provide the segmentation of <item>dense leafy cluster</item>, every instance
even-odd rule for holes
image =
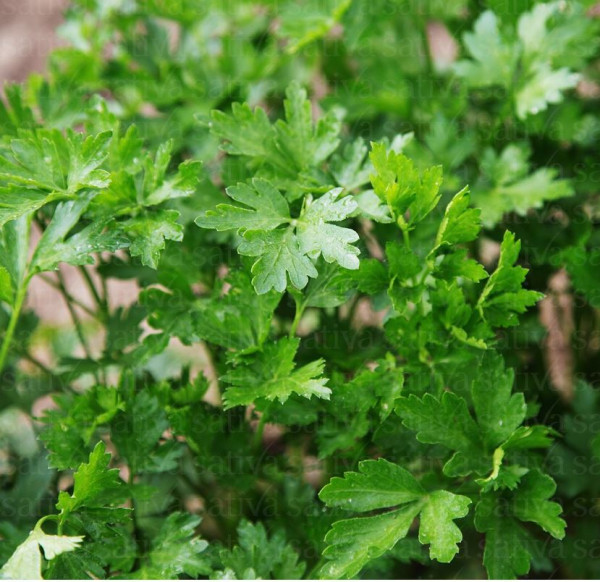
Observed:
[[[60,31],[70,43],[51,54],[47,75],[5,87],[0,106],[0,438],[0,560],[2,577],[27,579],[186,578],[238,579],[471,577],[514,578],[525,575],[592,578],[600,576],[598,508],[600,449],[599,349],[600,242],[597,162],[600,26],[593,2],[348,0],[264,1],[73,0]],[[34,283],[60,292],[72,321],[65,329],[39,319],[26,299]],[[136,299],[128,306],[115,300],[116,282],[134,290]]]

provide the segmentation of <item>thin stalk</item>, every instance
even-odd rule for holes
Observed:
[[[103,277],[101,277],[101,284],[103,296],[107,314],[108,314],[109,308],[108,297],[108,293],[107,280]]]
[[[131,514],[133,530],[133,536],[136,543],[142,550],[144,554],[146,549],[144,545],[144,538],[143,533],[139,525],[137,515],[137,505],[133,491],[135,483],[135,474],[134,469],[130,463],[129,468],[129,473],[127,482],[129,487],[130,493],[131,507],[132,509]],[[141,561],[141,556],[137,556],[136,562]]]
[[[69,302],[76,305],[89,315],[97,319],[100,319],[100,316],[92,309],[86,305],[67,291],[66,296]],[[61,289],[59,284],[48,277],[40,274],[40,278],[47,284],[62,293],[64,292]]]
[[[261,448],[265,425],[267,421],[269,409],[270,407],[268,406],[261,415],[257,425],[256,431],[253,437],[252,444],[252,448],[257,454]]]
[[[289,333],[289,338],[292,338],[296,336],[297,330],[303,314],[305,308],[305,304],[298,298],[294,295],[295,307],[295,315],[290,328]]]
[[[406,249],[411,249],[409,233],[408,230],[408,225],[405,220],[403,216],[398,216],[397,222],[402,232],[404,242]]]
[[[58,270],[57,273],[58,287],[62,294],[75,327],[77,335],[87,358],[91,360],[92,356],[90,348],[84,333],[81,321],[75,309],[69,299],[70,294],[67,291],[62,274]],[[95,378],[98,383],[100,383],[100,381],[97,373],[94,373]]]
[[[410,249],[410,241],[408,231],[407,229],[402,229],[402,232],[405,246],[409,249]]]
[[[108,307],[106,295],[106,288],[104,285],[104,279],[103,282],[104,297],[101,296],[98,290],[85,266],[80,266],[79,269],[94,299],[99,307],[104,317],[108,316]]]
[[[348,326],[352,327],[356,312],[359,305],[360,295],[356,295],[356,296],[352,298],[347,314],[345,318],[348,322]]]
[[[430,79],[434,73],[434,65],[431,53],[431,48],[429,42],[429,38],[427,32],[427,22],[424,16],[420,14],[419,21],[419,26],[421,35],[422,43],[422,48],[425,59],[425,63],[427,74]]]
[[[26,351],[19,352],[23,358],[33,364],[37,367],[43,372],[47,375],[52,376],[53,374],[52,370],[49,368],[38,359],[33,356],[33,355]]]
[[[6,330],[0,351],[0,372],[3,370],[8,352],[25,298],[30,277],[25,276],[18,289],[8,326]]]

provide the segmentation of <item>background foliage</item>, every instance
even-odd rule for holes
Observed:
[[[4,577],[39,578],[251,578],[349,577],[420,578],[600,577],[598,474],[600,469],[599,370],[600,247],[597,144],[600,122],[598,7],[591,2],[348,0],[265,1],[79,0],[71,2],[61,32],[70,44],[51,53],[47,74],[5,88],[0,107],[0,363],[2,387],[0,421],[0,560]],[[40,278],[61,292],[74,322],[69,331],[56,331],[26,306],[29,283]],[[137,300],[129,306],[116,305],[109,286],[116,280],[135,284]],[[64,281],[65,265],[76,268],[90,293],[85,301]],[[181,364],[174,347],[190,345],[194,358]]]

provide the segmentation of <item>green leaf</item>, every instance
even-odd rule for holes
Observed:
[[[480,209],[469,208],[470,202],[468,187],[466,187],[456,194],[446,208],[445,212],[436,237],[435,250],[446,245],[451,245],[469,242],[476,238],[481,228],[480,217]]]
[[[154,161],[149,156],[145,162],[145,169],[143,187],[144,192],[143,201],[143,206],[153,206],[177,198],[188,197],[195,193],[199,180],[199,176],[202,164],[196,161],[188,160],[179,165],[176,173],[168,178],[166,174],[171,157],[172,139],[159,147]]]
[[[526,59],[538,58],[542,55],[554,65],[564,65],[581,68],[586,59],[598,49],[597,24],[590,20],[586,13],[585,3],[575,3],[567,10],[558,2],[547,2],[533,5],[530,11],[520,15],[517,28],[518,36],[523,46],[523,52]]]
[[[358,289],[362,292],[372,295],[385,291],[389,285],[389,279],[388,272],[383,263],[376,259],[363,259],[360,263],[359,269],[353,272],[352,277]]]
[[[324,263],[319,269],[319,276],[309,282],[303,293],[303,299],[300,300],[308,307],[318,307],[323,308],[332,307],[336,307],[346,302],[352,294],[353,281],[351,272],[339,267],[336,263]]]
[[[204,340],[216,345],[239,350],[250,350],[261,347],[270,332],[274,311],[281,298],[281,294],[274,291],[259,295],[253,289],[249,275],[242,271],[232,272],[225,280],[214,286],[213,297],[199,299],[186,293],[167,293],[157,288],[146,289],[140,295],[140,302],[148,309],[148,322],[152,327],[162,330],[170,335],[178,337],[187,345]]]
[[[263,159],[267,159],[271,153],[273,148],[274,131],[264,110],[257,107],[253,112],[247,104],[233,103],[231,115],[215,110],[211,112],[211,118],[210,129],[213,134],[229,142],[221,147],[231,155],[243,155]]]
[[[259,257],[252,266],[253,284],[257,292],[261,294],[274,289],[280,292],[286,290],[288,278],[291,284],[298,289],[304,288],[310,279],[319,275],[310,259],[317,259],[321,254],[327,263],[336,262],[341,266],[350,269],[358,268],[358,249],[350,244],[359,238],[355,231],[327,223],[343,220],[354,212],[357,206],[356,201],[348,196],[338,200],[341,188],[331,190],[315,200],[309,195],[305,201],[305,206],[299,219],[290,219],[288,205],[284,197],[267,180],[253,179],[253,188],[243,183],[227,191],[231,198],[246,205],[248,209],[231,205],[218,205],[216,211],[210,211],[195,220],[200,227],[222,230],[237,229],[244,237],[237,249],[241,255]],[[285,230],[276,228],[285,223],[291,224]]]
[[[375,192],[379,198],[387,204],[393,217],[400,222],[404,220],[403,215],[410,210],[408,222],[411,226],[421,222],[437,205],[441,196],[440,189],[442,182],[442,166],[434,166],[425,170],[420,175],[412,161],[403,154],[397,153],[392,149],[388,150],[384,143],[372,143],[370,156],[375,172],[370,178]]]
[[[373,190],[367,190],[358,194],[354,198],[358,207],[355,213],[380,223],[389,223],[394,221],[390,216],[388,208],[386,204],[382,204],[379,198]]]
[[[177,466],[179,457],[182,451],[171,440],[163,444],[158,443],[168,426],[168,422],[165,411],[158,398],[147,391],[141,391],[127,402],[127,409],[116,414],[111,421],[112,435],[113,441],[117,447],[120,455],[126,459],[133,473],[144,472],[159,472],[172,470]]]
[[[66,194],[73,194],[84,188],[102,188],[108,185],[108,173],[99,168],[108,155],[108,147],[113,132],[104,132],[90,137],[71,131],[64,135],[56,130],[40,130],[36,132],[23,132],[23,137],[11,140],[9,149],[0,158],[0,179],[7,184],[50,192],[62,192]]]
[[[550,17],[560,9],[557,3],[551,3],[544,3],[533,6],[531,10],[522,14],[519,18],[517,26],[518,35],[522,42],[523,48],[523,52],[526,57],[533,56],[545,47],[545,37],[548,33],[547,24]]]
[[[520,427],[512,433],[505,443],[501,444],[504,450],[516,450],[536,448],[547,448],[553,443],[553,437],[560,435],[550,427],[540,425]]]
[[[401,394],[404,382],[403,370],[396,365],[391,357],[373,363],[374,369],[361,369],[350,382],[345,377],[333,376],[331,380],[332,393],[330,402],[322,403],[326,411],[317,434],[317,439],[320,457],[326,457],[339,450],[349,449],[355,445],[357,441],[371,431],[376,431],[394,410],[395,403]]]
[[[208,561],[202,554],[208,546],[207,542],[194,535],[197,527],[201,521],[198,517],[179,512],[175,512],[168,515],[163,522],[159,531],[152,541],[151,547],[141,568],[130,575],[131,578],[140,579],[176,579],[180,575],[187,575],[193,577],[210,573],[210,569]]]
[[[388,263],[389,274],[394,277],[402,281],[409,279],[420,273],[423,267],[422,262],[414,252],[401,243],[394,241],[389,241],[386,245],[385,250]]]
[[[458,249],[443,255],[436,263],[434,269],[434,275],[438,278],[448,281],[453,281],[460,277],[467,279],[474,282],[477,282],[488,277],[488,273],[480,263],[473,259],[467,258],[467,249]]]
[[[332,156],[330,163],[330,170],[338,185],[347,190],[353,190],[369,182],[369,175],[373,168],[368,159],[366,160],[368,149],[361,137],[347,144],[341,153]]]
[[[380,458],[381,459],[362,461],[359,465],[360,472],[346,472],[343,477],[334,477],[320,492],[318,497],[330,507],[338,507],[351,511],[367,511],[390,507],[418,500],[425,494],[425,490],[415,479],[411,474],[400,466]]]
[[[0,98],[0,132],[5,135],[17,135],[19,130],[33,128],[39,126],[31,108],[27,102],[26,96],[23,95],[25,87],[19,83],[7,83],[4,88],[4,92],[6,104]]]
[[[214,134],[228,141],[223,147],[228,153],[248,157],[254,174],[268,178],[277,186],[285,187],[293,198],[302,194],[302,183],[314,168],[326,160],[336,149],[339,143],[338,135],[341,128],[341,112],[336,108],[320,118],[315,124],[312,120],[311,103],[307,98],[306,91],[296,82],[292,82],[287,88],[284,102],[285,120],[281,119],[271,126],[265,111],[257,107],[253,112],[248,105],[233,104],[231,116],[218,111],[212,111],[210,128]],[[259,171],[254,170],[258,165]]]
[[[359,236],[354,230],[329,224],[327,222],[335,222],[343,220],[353,212],[357,206],[356,201],[349,197],[337,200],[342,189],[338,188],[328,192],[316,200],[307,202],[305,211],[298,221],[297,234],[301,252],[314,259],[322,254],[323,258],[330,263],[335,261],[341,266],[348,269],[358,269],[359,261],[357,257],[360,251],[349,243],[358,241]]]
[[[70,131],[65,135],[56,130],[39,130],[35,132],[23,132],[20,138],[11,140],[9,149],[0,151],[0,189],[0,227],[7,222],[38,209],[50,202],[72,198],[83,189],[99,190],[109,185],[109,176],[107,172],[100,168],[108,154],[108,146],[112,136],[111,132],[105,132],[92,136],[85,137],[81,134]]]
[[[321,568],[319,573],[322,578],[332,579],[351,578],[355,577],[368,562],[382,555],[393,548],[395,544],[406,536],[411,525],[419,511],[419,506],[415,504],[409,504],[400,509],[375,516],[349,519],[335,522],[325,537],[325,542],[328,544],[322,555],[329,560]]]
[[[204,216],[198,217],[195,222],[199,226],[205,228],[213,228],[219,231],[230,230],[234,229],[242,232],[246,230],[262,230],[269,231],[274,229],[282,224],[290,222],[289,208],[286,200],[270,183],[264,180],[254,178],[252,182],[252,187],[246,184],[241,184],[227,189],[228,197],[246,206],[236,206],[225,204],[219,204],[214,211],[207,211]]]
[[[561,9],[557,2],[534,5],[531,10],[520,16],[517,27],[518,35],[523,48],[523,59],[529,66],[526,76],[516,94],[517,116],[523,119],[529,114],[535,114],[547,108],[548,104],[562,101],[562,91],[572,88],[576,85],[580,78],[580,74],[572,73],[566,66],[554,71],[549,63],[555,48],[552,42],[548,42],[551,36],[548,24],[551,17]],[[566,27],[558,25],[555,32],[564,31]],[[568,45],[563,37],[561,44],[566,50]]]
[[[27,216],[22,216],[14,221],[0,228],[0,297],[12,305],[14,299],[26,276],[29,248],[30,221]]]
[[[331,391],[326,385],[328,379],[321,376],[324,368],[324,360],[317,360],[296,369],[294,359],[300,341],[296,339],[282,339],[275,343],[270,343],[265,345],[260,353],[247,356],[244,362],[224,375],[221,379],[230,384],[224,395],[225,408],[230,408],[234,406],[250,404],[260,397],[272,401],[276,399],[283,403],[294,393],[307,398],[315,397],[328,399]]]
[[[399,509],[371,517],[354,518],[335,522],[325,538],[328,546],[322,554],[330,560],[321,568],[321,575],[330,578],[354,577],[367,562],[382,555],[393,547],[397,541],[405,537],[415,517],[420,514],[419,542],[430,545],[430,558],[443,562],[450,562],[458,551],[458,544],[462,539],[462,534],[453,521],[466,515],[471,502],[469,498],[442,490],[427,492],[408,471],[383,459],[363,461],[359,463],[359,472],[346,472],[343,478],[335,477],[321,491],[319,496],[328,506],[341,508],[353,511],[369,511],[404,505]]]
[[[74,265],[93,264],[92,253],[107,251],[113,252],[126,246],[128,241],[117,231],[106,230],[109,221],[98,221],[88,225],[69,237],[70,232],[77,225],[88,208],[96,192],[92,191],[87,191],[75,200],[62,202],[57,205],[50,223],[45,230],[37,245],[36,249],[32,257],[29,268],[32,273],[55,270],[62,261]]]
[[[69,394],[61,394],[54,397],[55,406],[46,410],[42,419],[45,426],[40,436],[49,451],[49,462],[51,466],[60,470],[75,469],[88,460],[89,454],[89,448],[88,443],[96,436],[95,432],[98,426],[109,422],[117,412],[125,406],[117,388],[95,386],[76,396]]]
[[[83,536],[76,536],[48,535],[43,532],[39,523],[29,535],[25,541],[21,543],[0,571],[2,578],[28,580],[42,580],[42,558],[39,547],[43,548],[45,560],[51,560],[62,553],[74,551],[83,540]]]
[[[534,469],[524,476],[512,499],[512,506],[515,516],[522,521],[537,523],[545,531],[557,539],[564,539],[566,523],[559,516],[562,511],[560,504],[547,500],[556,492],[556,485],[552,478]]]
[[[489,460],[485,457],[481,440],[479,428],[469,413],[467,405],[464,399],[450,392],[444,392],[439,400],[430,394],[425,394],[421,399],[414,395],[399,400],[396,409],[406,426],[417,433],[417,439],[421,442],[431,444],[440,444],[456,452],[444,467],[444,472],[450,476],[467,475],[473,471],[482,473],[489,469]]]
[[[119,229],[129,240],[129,251],[132,257],[139,256],[143,264],[157,270],[161,251],[165,248],[166,240],[179,241],[183,240],[183,226],[177,222],[180,213],[175,210],[160,210],[152,213],[146,213],[138,217],[131,218],[119,224]]]
[[[498,266],[489,278],[477,302],[477,306],[482,316],[493,327],[510,327],[518,324],[518,315],[524,313],[528,307],[532,306],[544,296],[540,292],[522,289],[522,284],[528,269],[514,265],[517,260],[520,249],[520,241],[515,241],[515,235],[506,230],[503,238]]]
[[[415,224],[423,220],[437,205],[441,197],[440,189],[443,179],[443,173],[442,166],[433,166],[424,170],[421,175],[420,182],[414,202],[409,206],[410,213],[409,224]]]
[[[531,558],[535,552],[535,540],[518,522],[527,521],[536,523],[555,538],[563,539],[566,523],[558,516],[562,508],[556,503],[547,500],[555,492],[556,486],[552,479],[537,470],[532,470],[523,477],[517,489],[509,494],[497,492],[483,494],[476,508],[475,523],[477,530],[486,534],[486,543],[484,553],[484,562],[490,578],[515,578],[529,572]]]
[[[260,295],[254,292],[248,275],[242,271],[230,275],[227,279],[227,284],[231,286],[227,293],[204,304],[197,319],[194,323],[194,328],[199,337],[215,344],[231,348],[244,350],[261,347],[267,338],[271,329],[273,314],[281,298],[281,294],[272,290]]]
[[[291,230],[278,229],[270,232],[256,231],[247,231],[242,242],[237,249],[241,255],[259,257],[252,267],[253,278],[252,282],[258,294],[268,293],[271,289],[280,292],[286,291],[288,277],[291,284],[298,289],[302,289],[307,285],[309,277],[316,278],[319,274],[310,259],[304,255],[300,248],[299,242]]]
[[[392,150],[388,152],[385,143],[371,143],[370,159],[375,171],[370,177],[374,190],[381,200],[386,202],[394,218],[405,213],[416,196],[416,190],[418,182],[418,173],[412,161],[402,154],[399,154]]]
[[[284,531],[277,531],[269,537],[262,523],[253,524],[243,519],[238,526],[238,544],[231,549],[221,551],[219,555],[222,565],[239,579],[251,577],[257,579],[300,579],[305,572],[305,564],[299,560],[298,554],[290,544],[286,542]]]
[[[298,170],[305,170],[312,166],[317,166],[330,156],[337,148],[339,144],[338,134],[341,128],[340,112],[335,110],[326,114],[319,119],[315,125],[312,121],[311,104],[307,97],[306,91],[296,82],[291,82],[286,91],[286,99],[284,100],[285,120],[278,120],[275,125],[276,141],[277,148],[289,162],[293,163]]]
[[[505,213],[512,211],[523,217],[529,209],[542,207],[543,202],[571,196],[574,192],[568,180],[556,179],[558,172],[555,168],[541,168],[530,174],[528,159],[530,151],[516,144],[510,144],[498,155],[490,147],[483,152],[481,163],[483,178],[477,186],[473,195],[475,203],[481,207],[482,219],[485,226],[491,227],[500,221]]]
[[[451,493],[440,489],[429,494],[420,515],[419,540],[422,544],[430,544],[430,557],[444,563],[450,562],[458,552],[458,544],[462,539],[462,533],[453,520],[467,516],[471,500],[467,497]]]
[[[520,576],[526,575],[529,571],[532,552],[530,548],[531,544],[529,535],[519,524],[516,520],[509,516],[493,494],[486,494],[476,506],[475,523],[478,531],[485,533],[485,545],[483,557],[483,561],[490,579],[515,579]]]
[[[150,208],[178,198],[189,197],[196,192],[201,174],[201,162],[187,160],[180,164],[176,172],[168,174],[173,144],[173,140],[169,140],[159,145],[155,155],[144,152],[143,141],[138,136],[137,126],[130,126],[124,135],[113,140],[109,162],[111,170],[111,185],[98,195],[91,206],[91,212],[95,218],[103,218],[128,215],[137,216],[143,208]]]
[[[89,462],[80,465],[74,475],[74,487],[73,492],[70,496],[65,492],[61,492],[56,506],[65,516],[81,508],[97,508],[121,502],[127,497],[126,484],[120,479],[118,469],[109,469],[111,455],[105,452],[105,444],[99,441],[89,456]]]
[[[43,206],[57,200],[65,197],[60,193],[54,193],[49,194],[44,191],[28,190],[13,186],[9,187],[0,187],[0,229],[6,224],[20,217],[29,215]]]
[[[82,579],[84,580],[104,577],[106,570],[103,564],[94,551],[98,546],[88,541],[83,547],[79,548],[73,552],[64,553],[59,555],[50,563],[44,573],[45,579]]]
[[[311,0],[299,6],[294,3],[284,5],[280,11],[281,27],[278,31],[279,35],[290,41],[285,50],[289,53],[294,53],[306,45],[326,35],[342,17],[351,4],[351,0]]]
[[[520,16],[517,29],[518,35],[508,31],[501,33],[497,19],[493,12],[487,10],[476,21],[473,33],[466,33],[462,39],[472,59],[461,60],[454,65],[455,72],[471,87],[483,87],[500,85],[512,93],[517,116],[523,120],[529,115],[534,115],[547,108],[548,104],[562,102],[564,90],[574,87],[581,77],[566,67],[554,68],[558,60],[553,43],[547,41],[550,35],[547,29],[547,23],[551,15],[559,10],[559,3],[549,3],[534,6],[532,10]],[[568,29],[571,24],[563,28],[559,25],[555,30],[564,53],[568,54]],[[572,20],[578,20],[576,14]]]
[[[574,286],[576,290],[584,295],[591,305],[597,308],[600,307],[600,269],[597,268],[600,263],[600,250],[593,248],[589,249],[584,246],[573,246],[563,250],[560,255],[565,264]]]
[[[500,85],[508,88],[512,79],[513,70],[516,63],[517,53],[515,47],[505,41],[500,32],[497,17],[493,12],[488,10],[482,13],[475,23],[473,32],[465,33],[463,37],[464,44],[472,60],[461,60],[453,66],[458,76],[463,78],[468,85],[474,87],[479,87],[491,85]]]
[[[511,394],[514,382],[514,373],[512,369],[505,369],[503,359],[499,354],[485,354],[481,363],[480,372],[475,378],[471,387],[471,391],[477,422],[481,430],[484,443],[488,448],[495,448],[508,439],[521,424],[526,416],[526,404],[522,393]]]
[[[38,246],[32,266],[36,271],[47,271],[56,270],[61,262],[76,266],[95,263],[92,254],[106,252],[113,252],[129,246],[129,239],[118,230],[111,229],[109,222],[97,221],[90,224],[62,241],[56,239],[52,245],[47,244],[48,238],[42,237],[42,241]],[[62,218],[57,216],[58,208],[52,221]]]
[[[573,73],[565,67],[553,71],[547,63],[536,63],[535,67],[529,73],[529,77],[522,87],[516,93],[516,111],[519,118],[523,119],[532,114],[536,114],[547,108],[549,104],[558,103],[563,100],[563,92],[576,86],[581,77],[578,73]]]

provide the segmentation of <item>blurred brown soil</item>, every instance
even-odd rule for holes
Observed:
[[[55,31],[62,20],[62,13],[67,4],[67,0],[0,0],[0,85],[7,81],[23,81],[31,72],[44,72],[48,53],[61,43]]]

